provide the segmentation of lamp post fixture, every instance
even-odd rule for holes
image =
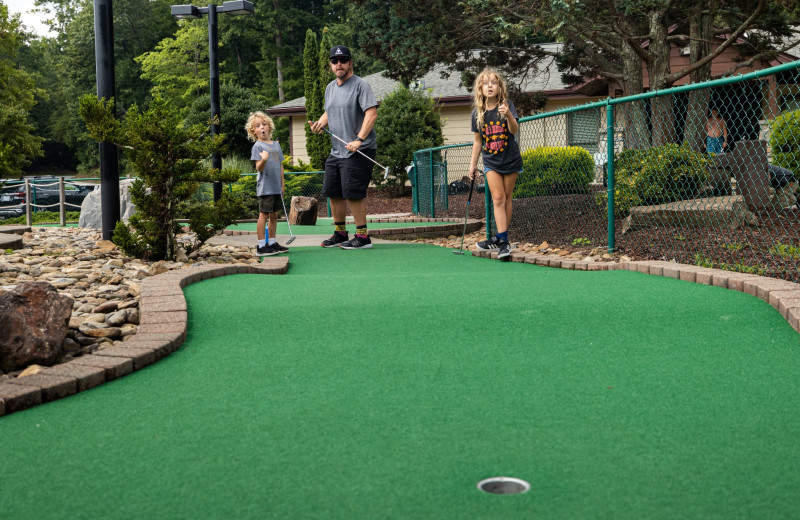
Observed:
[[[225,1],[221,7],[211,3],[206,7],[199,7],[192,5],[171,5],[171,15],[180,19],[196,19],[208,14],[209,30],[210,94],[211,122],[211,135],[219,135],[220,105],[220,99],[218,45],[218,30],[217,13],[225,13],[235,15],[254,14],[254,4],[246,0]],[[214,181],[213,186],[213,198],[216,202],[221,196],[222,186],[220,181]],[[222,166],[221,156],[216,152],[212,157],[212,167],[219,170]]]

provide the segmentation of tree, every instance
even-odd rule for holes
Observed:
[[[181,228],[175,219],[178,204],[189,199],[198,191],[200,182],[220,181],[229,182],[237,180],[240,172],[214,170],[204,165],[203,160],[213,153],[222,151],[224,138],[220,135],[209,136],[207,123],[188,127],[182,124],[182,118],[177,110],[162,98],[155,98],[146,111],[140,111],[136,105],[130,107],[124,119],[115,119],[113,101],[98,100],[96,96],[86,95],[81,98],[79,112],[94,140],[111,142],[126,149],[137,178],[131,188],[131,198],[138,211],[129,221],[128,225],[118,221],[113,240],[128,254],[150,260],[175,259],[178,245],[175,238]],[[190,224],[200,243],[233,222],[240,211],[226,193],[215,203],[214,212],[200,205],[188,209]]]
[[[6,5],[0,3],[0,177],[19,177],[23,172],[23,168],[31,163],[32,159],[42,154],[41,147],[43,139],[33,134],[34,127],[28,120],[29,114],[35,103],[35,94],[42,94],[41,89],[37,89],[31,76],[14,65],[24,36],[20,29],[19,15],[10,16]]]
[[[414,150],[438,146],[444,143],[441,118],[434,100],[429,93],[400,86],[383,100],[379,106],[375,128],[377,136],[378,153],[377,160],[391,169],[387,185],[396,187],[397,196],[403,196],[405,183],[408,178],[405,167],[412,162]],[[373,182],[378,186],[384,183],[383,170],[378,173],[373,173]]]
[[[304,70],[304,85],[306,114],[309,121],[316,121],[323,114],[324,92],[323,73],[320,69],[320,46],[316,35],[310,28],[306,34],[306,41],[303,54]],[[322,169],[330,149],[329,137],[325,134],[319,135],[313,133],[308,125],[304,125],[306,140],[306,149],[312,166],[318,169]]]

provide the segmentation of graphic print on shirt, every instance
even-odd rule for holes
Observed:
[[[496,154],[503,152],[506,148],[508,144],[508,135],[507,122],[504,120],[500,120],[496,121],[489,121],[483,124],[482,132],[484,141],[484,150],[489,153]]]

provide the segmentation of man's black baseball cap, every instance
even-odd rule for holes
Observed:
[[[330,54],[329,58],[342,57],[351,58],[351,54],[349,49],[345,46],[341,45],[335,45],[330,50]]]

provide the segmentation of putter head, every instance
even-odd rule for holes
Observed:
[[[465,254],[463,250],[452,250],[453,254],[463,255]]]
[[[389,168],[387,165],[384,170],[384,179],[385,181],[388,177],[389,172]]]
[[[292,243],[295,239],[297,237],[291,236],[286,242],[287,245]]]

